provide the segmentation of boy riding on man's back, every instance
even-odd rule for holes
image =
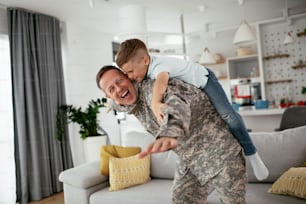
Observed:
[[[256,176],[260,181],[268,177],[268,171],[258,154],[255,147],[252,142],[250,137],[240,116],[233,108],[228,100],[224,91],[214,74],[211,70],[196,63],[176,58],[150,56],[146,46],[140,39],[130,39],[121,43],[116,58],[116,63],[128,76],[132,80],[139,82],[146,78],[156,79],[153,90],[152,104],[151,104],[153,112],[160,124],[164,116],[161,111],[162,107],[166,105],[162,103],[162,97],[167,87],[169,78],[173,77],[184,81],[197,87],[207,94],[211,102],[214,106],[216,110],[221,116],[228,126],[230,130],[243,148],[246,155],[250,162]]]

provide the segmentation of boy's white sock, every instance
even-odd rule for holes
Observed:
[[[248,158],[253,169],[255,175],[258,180],[263,180],[267,178],[269,174],[269,172],[267,168],[261,159],[257,152],[256,153],[248,156],[246,157]]]

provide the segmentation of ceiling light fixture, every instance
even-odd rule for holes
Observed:
[[[254,41],[256,40],[256,38],[251,28],[247,22],[246,20],[243,20],[236,32],[234,37],[233,42],[235,44],[244,43]]]
[[[239,44],[249,42],[255,41],[256,39],[255,35],[252,30],[248,23],[247,22],[244,18],[244,16],[243,15],[243,20],[239,27],[235,33],[233,41],[234,44]],[[244,1],[245,0],[238,0],[238,4],[241,6],[243,5]]]
[[[288,26],[288,30],[289,30],[287,33],[285,38],[283,44],[288,45],[286,44],[290,44],[294,42],[294,40],[292,36],[292,31],[290,31],[290,26],[292,23],[291,19],[289,19],[288,14],[288,7],[287,0],[285,0],[285,8],[283,14]]]
[[[294,42],[294,40],[292,36],[292,33],[293,32],[289,31],[286,36],[284,42],[283,42],[285,45],[290,44]]]
[[[209,50],[207,47],[206,47],[202,53],[199,61],[200,64],[204,64],[206,65],[211,64],[215,64],[216,62],[216,61],[213,55]]]

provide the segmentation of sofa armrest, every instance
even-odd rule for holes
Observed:
[[[103,188],[109,187],[108,178],[100,173],[99,161],[93,161],[95,162],[90,162],[61,172],[59,176],[59,180],[64,183],[64,196],[65,204],[89,204],[91,194]]]
[[[92,162],[86,163],[64,171],[60,173],[59,178],[59,180],[65,184],[66,184],[79,188],[84,189],[100,184],[104,182],[108,182],[108,177],[105,176],[100,173],[99,161],[96,161]]]

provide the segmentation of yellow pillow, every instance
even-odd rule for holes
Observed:
[[[268,191],[270,193],[286,195],[295,196],[301,198],[306,199],[306,167],[292,167],[281,176],[272,186]]]
[[[123,189],[129,187],[147,182],[150,180],[150,155],[147,156],[143,158],[139,159],[137,155],[133,156],[124,158],[119,158],[111,157],[109,163],[110,174],[109,179],[110,186],[109,191],[114,191]]]
[[[141,148],[139,147],[125,147],[113,145],[105,145],[101,147],[100,158],[100,170],[103,175],[108,176],[109,176],[109,159],[112,157],[116,157],[120,158],[132,156],[137,154],[141,152]]]

